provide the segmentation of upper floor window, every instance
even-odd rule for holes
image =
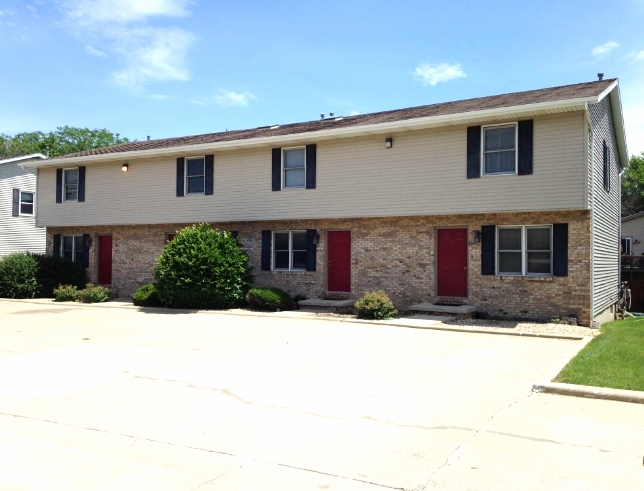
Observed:
[[[20,215],[25,215],[34,216],[34,193],[32,192],[20,191]]]
[[[204,194],[205,188],[205,161],[204,157],[198,157],[196,158],[186,158],[185,163],[186,187],[186,194]]]
[[[483,157],[482,161],[483,167],[483,175],[506,174],[515,174],[517,165],[517,124],[500,125],[483,127]]]
[[[603,183],[604,189],[608,192],[610,192],[610,149],[607,144],[605,140],[603,142]]]
[[[73,169],[63,169],[63,191],[64,201],[78,201],[78,193],[79,171],[77,167]]]
[[[552,275],[552,226],[504,226],[497,228],[497,274],[504,275]]]
[[[285,149],[283,151],[283,188],[305,188],[306,168],[306,158],[305,147]]]

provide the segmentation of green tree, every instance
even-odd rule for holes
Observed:
[[[46,133],[39,131],[19,133],[13,136],[0,134],[0,158],[6,158],[35,153],[48,154],[52,157],[128,142],[129,139],[113,133],[105,129],[99,129],[79,128],[67,126],[62,126],[52,132]]]
[[[629,162],[629,166],[622,175],[622,216],[626,216],[643,211],[644,211],[644,151],[639,156],[632,155]]]

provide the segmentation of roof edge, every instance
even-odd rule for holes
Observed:
[[[14,157],[9,158],[0,160],[0,165],[7,163],[23,161],[24,160],[47,160],[48,157],[40,153],[34,153],[32,154]]]

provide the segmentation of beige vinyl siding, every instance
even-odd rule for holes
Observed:
[[[13,199],[13,189],[16,188],[22,191],[36,192],[36,176],[33,170],[24,170],[15,162],[0,164],[0,257],[16,252],[28,252],[43,253],[45,249],[45,228],[35,228],[35,217],[29,216],[12,217]]]
[[[622,221],[621,237],[632,237],[632,254],[639,255],[644,254],[644,215],[630,220]]]
[[[593,186],[591,213],[592,231],[593,316],[599,315],[617,301],[619,286],[620,262],[620,217],[621,191],[619,174],[620,168],[619,155],[617,149],[610,103],[610,99],[606,97],[600,102],[589,107],[593,130],[593,174],[592,178]],[[605,191],[603,183],[603,144],[605,140],[610,150],[610,192]]]
[[[41,206],[40,223],[47,226],[173,223],[325,218],[431,215],[512,211],[534,211],[583,209],[585,201],[584,118],[583,111],[534,118],[534,174],[527,176],[490,176],[467,180],[466,175],[466,126],[454,126],[437,129],[317,142],[317,189],[292,189],[275,192],[271,191],[271,147],[215,153],[213,196],[175,197],[176,158],[169,158],[155,161],[129,160],[130,172],[121,172],[119,163],[87,165],[86,203],[55,203],[55,168],[42,169],[39,195]],[[393,148],[386,150],[384,142],[386,136],[393,136]]]

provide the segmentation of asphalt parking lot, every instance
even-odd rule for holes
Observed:
[[[136,309],[0,300],[0,489],[5,490],[343,490],[484,490],[490,489],[644,490],[644,405],[531,393],[532,384],[550,375],[568,359],[579,341],[426,330],[380,325],[341,323],[327,320],[240,316],[219,313],[143,312]]]

